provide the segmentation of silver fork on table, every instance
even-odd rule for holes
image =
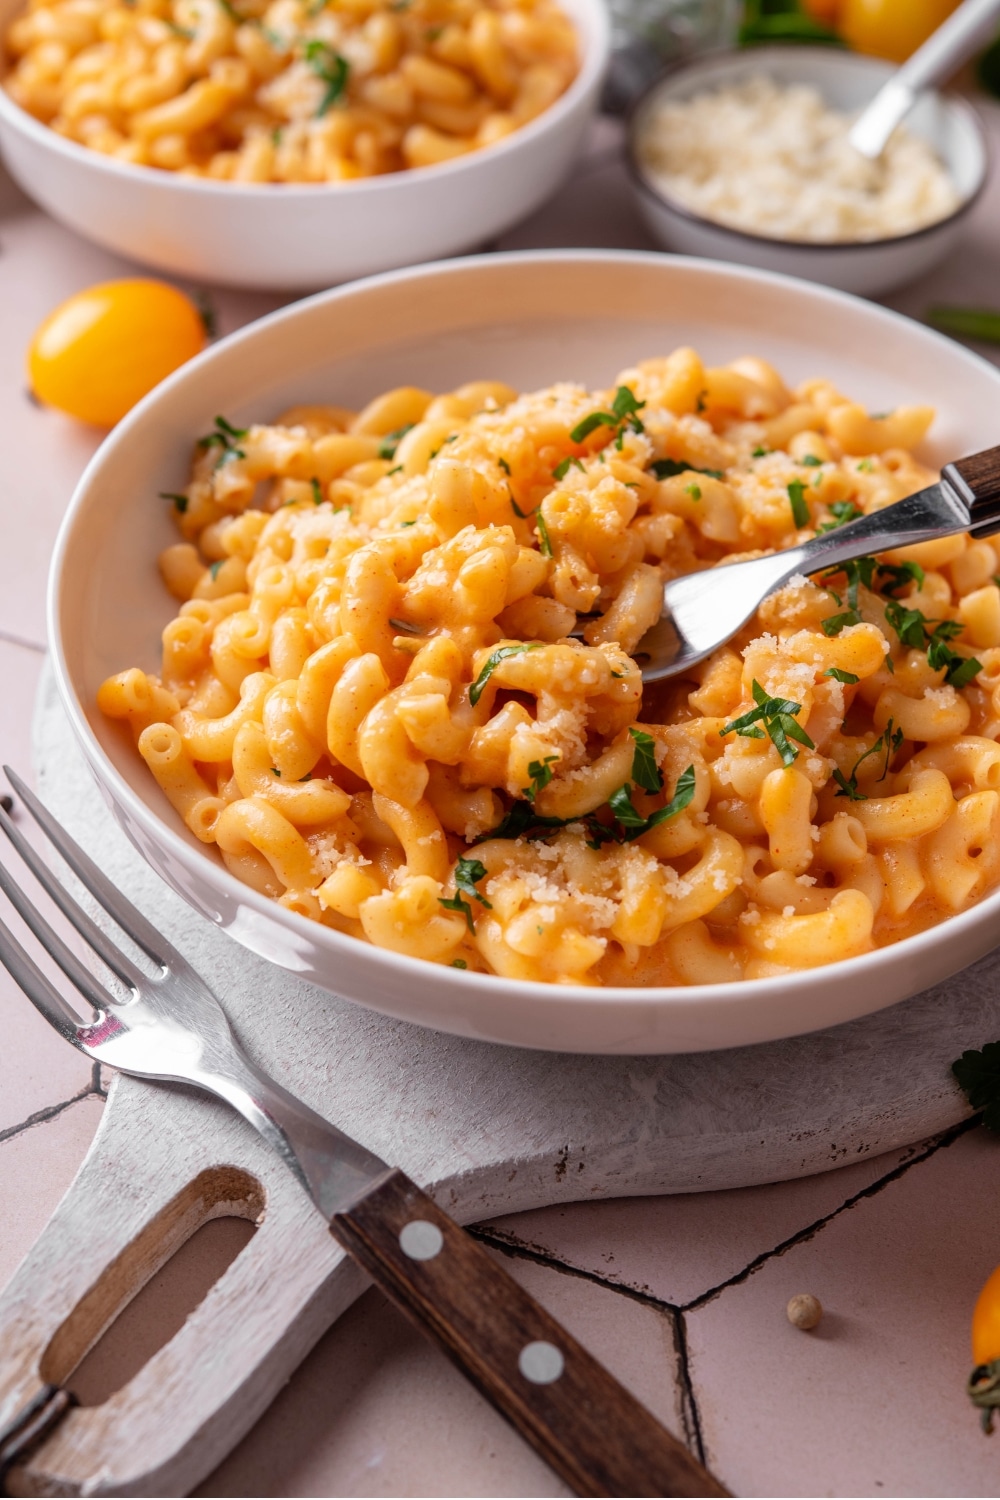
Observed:
[[[393,1169],[269,1078],[243,1052],[216,997],[187,962],[98,869],[13,771],[3,768],[24,806],[82,884],[159,972],[146,975],[79,905],[1,807],[0,826],[34,877],[98,957],[130,993],[123,1001],[110,992],[65,944],[4,865],[0,863],[0,886],[17,913],[94,1012],[82,1019],[0,920],[0,962],[59,1034],[94,1060],[145,1078],[193,1084],[219,1096],[241,1113],[283,1159],[328,1222],[333,1235],[397,1304],[448,1356],[578,1494],[592,1496],[724,1496],[728,1491],[402,1171]],[[38,1443],[73,1404],[68,1392],[50,1388],[0,1434],[0,1475]]]

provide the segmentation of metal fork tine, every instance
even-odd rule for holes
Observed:
[[[74,985],[96,1010],[102,1010],[120,1004],[115,999],[67,946],[33,904],[5,866],[0,862],[0,887],[27,926]]]
[[[155,963],[178,972],[191,973],[188,963],[103,874],[90,858],[53,818],[42,803],[9,766],[4,765],[3,769],[11,785],[25,806],[76,875],[117,924],[147,955]]]
[[[0,807],[0,827],[11,842],[22,860],[64,915],[106,964],[125,984],[134,987],[145,977],[139,969],[91,919],[73,898],[4,810]]]
[[[0,961],[21,989],[60,1035],[85,1051],[78,1037],[78,1028],[84,1024],[26,952],[5,924],[0,919]]]

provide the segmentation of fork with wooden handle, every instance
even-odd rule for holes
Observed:
[[[194,1084],[219,1096],[240,1112],[283,1159],[330,1225],[331,1233],[391,1298],[450,1358],[578,1494],[592,1496],[722,1496],[728,1492],[639,1403],[404,1173],[387,1165],[262,1073],[240,1049],[219,1002],[193,969],[105,877],[12,771],[4,769],[24,805],[75,875],[157,970],[151,978],[85,913],[3,810],[0,825],[40,885],[129,994],[124,1000],[111,993],[64,943],[2,863],[0,886],[25,923],[93,1011],[83,1020],[0,921],[0,960],[37,1008],[64,1038],[96,1061],[142,1077]],[[0,1437],[0,1470],[20,1460],[65,1414],[71,1404],[65,1391],[53,1390],[20,1414]]]

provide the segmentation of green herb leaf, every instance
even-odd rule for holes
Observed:
[[[521,510],[512,494],[509,496],[511,505],[517,517],[521,519],[528,519],[536,514],[536,510],[526,512]]]
[[[511,470],[509,465],[505,458],[499,456],[497,463],[504,473],[510,476]]]
[[[823,676],[831,678],[845,684],[851,685],[858,683],[860,679],[858,675],[852,673],[835,667],[831,667],[824,672]]]
[[[623,829],[630,830],[645,831],[647,824],[647,819],[634,808],[631,799],[631,783],[626,783],[618,789],[608,798],[608,804],[616,819]]]
[[[656,793],[662,789],[663,780],[655,759],[655,741],[652,735],[647,732],[631,727],[629,733],[635,743],[631,773],[634,781],[644,790],[650,793]]]
[[[210,565],[209,570],[210,575],[213,582],[217,579],[219,571],[223,564],[223,560],[217,560]]]
[[[952,1064],[951,1071],[974,1109],[981,1111],[983,1124],[992,1131],[1000,1131],[1000,1042],[986,1043],[980,1051],[967,1050]]]
[[[814,454],[807,454],[799,461],[803,466],[812,467],[818,467],[822,465],[823,460]]]
[[[809,525],[810,517],[808,506],[805,499],[805,488],[801,480],[795,478],[786,486],[794,522],[797,528],[801,528]]]
[[[885,760],[879,781],[883,781],[888,773],[890,761],[903,743],[904,735],[902,729],[894,729],[894,720],[890,718],[883,734],[856,760],[849,777],[845,777],[842,771],[838,768],[833,771],[832,778],[839,786],[836,796],[846,796],[853,801],[867,800],[867,795],[859,791],[857,785],[857,776],[858,770],[865,760],[884,752]]]
[[[554,477],[558,480],[563,479],[571,466],[575,466],[583,473],[583,465],[579,459],[575,457],[566,457],[555,468],[552,472]]]
[[[398,445],[402,439],[416,425],[412,423],[407,423],[385,435],[380,439],[377,451],[378,458],[388,461],[394,459]]]
[[[638,400],[628,386],[618,386],[610,411],[594,411],[580,421],[570,432],[570,440],[575,443],[581,443],[600,426],[614,427],[618,448],[622,446],[622,438],[626,426],[637,432],[645,431],[643,425],[637,414],[647,404]]]
[[[547,786],[553,778],[552,764],[558,762],[561,757],[557,754],[547,755],[542,761],[534,760],[530,762],[527,769],[531,781],[529,787],[523,789],[523,795],[529,803],[534,804],[537,794]]]
[[[496,648],[484,664],[476,680],[469,688],[469,700],[472,707],[477,704],[492,673],[503,660],[520,654],[539,649],[541,642],[523,643]]]
[[[860,616],[857,611],[852,609],[827,617],[821,621],[821,627],[826,637],[835,637],[847,626],[861,623]]]
[[[693,501],[697,502],[701,500],[702,496],[701,488],[695,483],[690,483],[685,488],[685,494],[689,495]]]
[[[189,504],[189,498],[186,494],[169,492],[159,492],[159,498],[169,500],[172,502],[177,512],[182,514],[186,512]]]
[[[214,467],[217,469],[226,462],[233,459],[242,459],[246,457],[245,451],[237,446],[238,442],[247,436],[249,429],[238,429],[221,416],[216,416],[215,421],[215,431],[199,439],[197,444],[201,448],[206,449],[217,445],[221,451]]]
[[[689,472],[700,473],[719,480],[724,479],[724,471],[696,466],[688,463],[668,458],[653,460],[649,467],[649,471],[654,474],[657,479],[661,480]]]
[[[888,564],[878,564],[877,577],[881,592],[891,597],[912,582],[916,584],[917,588],[921,588],[925,578],[924,570],[918,563],[907,561],[900,565]]]
[[[546,523],[540,507],[536,514],[536,526],[539,538],[539,549],[542,554],[550,559],[554,555]]]
[[[479,902],[485,908],[492,909],[491,903],[476,889],[476,883],[486,877],[488,873],[486,867],[479,860],[460,857],[457,862],[454,874],[456,889],[456,896],[449,898],[438,897],[439,902],[445,909],[461,912],[465,917],[468,928],[474,935],[475,929],[471,905],[465,897],[471,897]]]
[[[873,472],[874,468],[874,464],[870,458],[864,458],[856,466],[858,472]]]
[[[450,966],[460,970],[467,970],[468,966],[467,962],[460,958],[451,961]]]
[[[766,456],[771,450],[762,445],[758,444],[752,451],[751,458],[757,458]]]
[[[989,342],[1000,342],[1000,312],[988,310],[943,306],[934,306],[927,311],[926,318],[931,325],[955,336]]]
[[[304,54],[305,61],[310,68],[327,86],[316,112],[317,119],[324,116],[334,104],[340,100],[346,92],[350,70],[349,62],[324,41],[314,39],[307,42]]]
[[[821,524],[818,529],[821,533],[830,531],[861,517],[863,513],[852,501],[833,501],[828,507],[834,519]]]
[[[763,738],[763,732],[755,725],[762,722],[764,731],[778,750],[784,765],[789,767],[797,758],[799,753],[789,741],[793,740],[808,748],[815,748],[814,743],[795,717],[801,710],[801,704],[769,696],[755,678],[751,684],[755,707],[719,730],[720,737],[735,732],[742,737]]]
[[[393,617],[389,617],[388,622],[394,628],[401,633],[417,636],[424,636],[427,632],[423,627],[400,618]]]
[[[311,487],[313,501],[316,506],[320,505],[323,501],[322,489],[318,478],[312,477],[309,482]]]
[[[896,633],[901,643],[916,649],[921,649],[925,643],[925,632],[926,618],[919,609],[906,609],[899,601],[891,600],[887,603],[885,612],[887,621]]]

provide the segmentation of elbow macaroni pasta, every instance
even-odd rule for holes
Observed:
[[[552,0],[215,0],[32,0],[6,31],[6,50],[15,63],[4,86],[17,104],[67,138],[128,163],[236,183],[330,183],[433,165],[490,146],[535,118],[567,89],[577,71],[577,40],[572,24]]]
[[[682,679],[643,687],[635,651],[659,611],[662,580],[775,548],[898,500],[934,479],[911,455],[934,413],[914,406],[874,418],[821,379],[789,391],[775,369],[752,357],[707,370],[690,348],[626,369],[608,393],[563,383],[527,396],[485,380],[439,395],[408,386],[378,396],[360,411],[305,405],[243,430],[222,421],[196,448],[190,483],[173,501],[181,540],[161,555],[162,578],[181,606],[164,633],[160,676],[131,667],[102,684],[99,707],[128,725],[151,772],[185,824],[242,880],[296,912],[357,938],[412,956],[509,978],[593,985],[695,984],[761,978],[857,955],[919,931],[977,900],[1000,881],[1000,569],[993,544],[958,537],[899,550],[829,576],[796,580],[768,599],[742,633]]]

